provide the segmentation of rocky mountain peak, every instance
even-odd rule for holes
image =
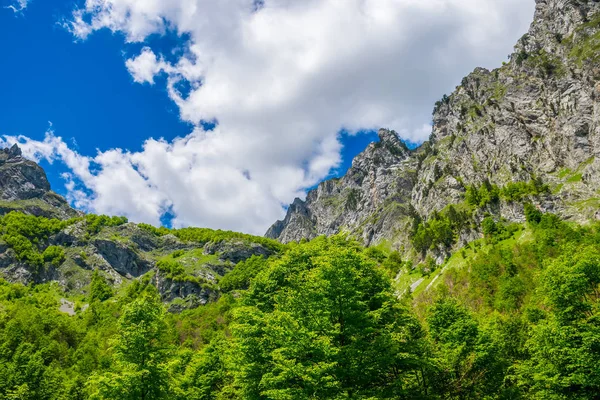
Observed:
[[[15,143],[14,145],[9,148],[2,149],[2,153],[6,156],[5,160],[9,160],[20,159],[22,155],[22,152],[19,146]]]
[[[16,143],[12,147],[0,149],[0,215],[15,210],[37,215],[41,215],[51,217],[68,218],[79,214],[76,210],[72,209],[64,198],[51,191],[50,184],[43,168],[33,161],[27,159],[22,156],[22,149]]]
[[[378,136],[380,140],[381,143],[388,143],[397,146],[401,148],[403,147],[403,143],[400,140],[396,132],[386,129],[380,129],[378,132]]]
[[[287,242],[308,238],[313,238],[321,234],[334,234],[358,223],[363,216],[383,207],[385,202],[391,198],[406,203],[409,199],[414,177],[405,171],[398,171],[398,166],[410,159],[411,152],[394,131],[383,129],[378,131],[379,141],[371,144],[353,160],[352,165],[343,178],[324,181],[315,189],[309,192],[305,201],[297,199],[290,205],[284,220],[276,222],[267,232],[265,236]],[[368,229],[363,232],[366,243],[373,240],[377,229]]]

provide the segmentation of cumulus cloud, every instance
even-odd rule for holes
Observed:
[[[165,75],[169,95],[179,108],[182,119],[198,126],[187,137],[168,142],[148,138],[141,152],[132,153],[118,149],[102,152],[92,158],[73,155],[63,142],[51,134],[41,143],[26,142],[30,147],[56,146],[49,157],[60,157],[73,171],[74,177],[92,193],[89,201],[71,185],[75,197],[96,211],[116,213],[155,223],[167,209],[175,215],[175,223],[227,228],[262,233],[283,211],[282,206],[328,175],[340,162],[339,129],[351,132],[385,127],[397,130],[404,139],[417,142],[427,139],[433,103],[445,92],[450,92],[465,74],[477,66],[495,67],[511,50],[518,37],[525,32],[533,14],[534,0],[306,0],[302,1],[270,0],[259,3],[254,0],[88,0],[74,13],[68,29],[81,41],[101,28],[123,33],[128,42],[144,42],[150,35],[168,32],[179,34],[185,51],[177,58],[147,47],[125,63],[135,82],[153,84],[158,73]],[[201,128],[201,121],[219,121],[216,130],[208,132]],[[182,81],[190,90],[180,91]]]
[[[218,162],[219,155],[213,152],[211,142],[219,139],[218,127],[215,132],[196,131],[188,136],[169,143],[163,140],[147,139],[141,152],[129,152],[118,149],[99,152],[93,157],[82,155],[70,149],[63,139],[49,129],[42,141],[33,140],[23,136],[4,136],[0,145],[6,147],[18,142],[24,156],[35,161],[62,162],[67,166],[70,172],[63,174],[68,192],[68,200],[81,210],[112,215],[125,215],[135,221],[159,225],[161,217],[166,211],[174,214],[173,225],[177,227],[192,225],[238,230],[260,234],[267,221],[272,221],[281,214],[278,200],[261,186],[259,182],[249,178],[249,173],[233,166],[224,166]]]
[[[139,55],[126,61],[126,67],[136,83],[147,83],[154,84],[154,77],[162,71],[174,71],[163,59],[159,60],[152,50],[146,46]]]

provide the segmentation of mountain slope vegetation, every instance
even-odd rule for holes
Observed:
[[[256,257],[247,263],[240,263],[229,273],[239,277],[216,302],[175,314],[167,312],[151,279],[138,279],[114,292],[101,275],[95,275],[87,295],[69,296],[55,283],[28,286],[0,283],[0,398],[39,399],[216,399],[233,398],[256,399],[368,399],[595,398],[600,389],[600,329],[598,324],[600,287],[600,224],[584,226],[563,222],[553,214],[533,214],[529,222],[509,231],[497,229],[455,255],[461,259],[460,265],[454,262],[430,287],[414,294],[406,290],[402,296],[389,276],[390,266],[406,271],[409,265],[383,249],[367,248],[342,236],[322,237],[306,243],[289,245],[279,256],[268,259]],[[65,296],[74,303],[73,316],[59,310]]]

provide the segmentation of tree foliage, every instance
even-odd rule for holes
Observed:
[[[357,243],[339,236],[284,246],[278,257],[252,257],[239,264],[219,282],[225,294],[215,302],[176,314],[166,312],[157,295],[151,275],[146,275],[115,291],[96,270],[86,296],[74,296],[76,316],[60,313],[61,298],[70,296],[56,284],[24,286],[0,281],[0,399],[419,399],[594,399],[600,392],[600,225],[577,226],[528,206],[529,224],[517,226],[489,218],[482,225],[487,236],[465,248],[460,257],[464,267],[444,270],[436,285],[418,295],[399,296],[390,277],[406,273],[406,259],[382,246],[365,249]],[[67,224],[8,214],[2,221],[3,234],[24,237],[48,265],[61,258],[62,247],[43,247],[44,238]],[[447,208],[426,223],[433,232],[433,219],[449,225],[453,231],[466,221],[464,210]],[[162,270],[176,274],[180,266],[175,255]]]

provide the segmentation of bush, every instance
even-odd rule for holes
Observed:
[[[530,203],[526,203],[524,207],[524,211],[527,222],[533,225],[537,225],[541,221],[542,217],[542,212],[540,211],[534,206]]]
[[[166,274],[166,278],[174,280],[181,280],[185,275],[185,270],[183,266],[179,262],[171,260],[160,260],[157,264],[158,270]]]
[[[398,251],[394,251],[389,254],[389,256],[383,261],[382,265],[386,270],[391,278],[395,278],[401,270],[405,265],[399,252]]]
[[[58,246],[48,246],[42,254],[43,261],[52,263],[56,267],[60,266],[65,260],[65,253],[62,247]]]
[[[538,178],[535,178],[528,182],[512,182],[503,187],[501,191],[501,197],[505,200],[511,202],[516,202],[521,201],[528,196],[536,196],[550,192],[549,186],[545,184]]]
[[[492,217],[486,217],[482,222],[482,228],[484,235],[489,236],[493,236],[497,231],[497,227],[496,223]]]
[[[416,229],[412,239],[413,246],[418,252],[425,253],[428,249],[437,247],[441,245],[448,249],[455,243],[457,234],[467,226],[471,220],[471,216],[469,212],[462,210],[458,210],[454,205],[450,205],[440,212],[434,212],[428,221],[416,223],[417,219],[415,217]]]
[[[100,232],[103,227],[110,227],[119,226],[127,223],[128,219],[125,217],[119,217],[115,216],[111,217],[104,215],[98,215],[88,214],[85,218],[87,225],[87,230],[89,234],[96,234]]]
[[[468,204],[474,207],[483,208],[489,204],[493,204],[498,202],[500,198],[500,190],[497,185],[493,185],[486,180],[480,188],[474,185],[467,186],[466,190],[465,199]]]
[[[95,270],[92,276],[90,287],[90,301],[105,301],[113,296],[113,292],[111,288],[107,283],[105,279],[101,276],[97,270]]]

